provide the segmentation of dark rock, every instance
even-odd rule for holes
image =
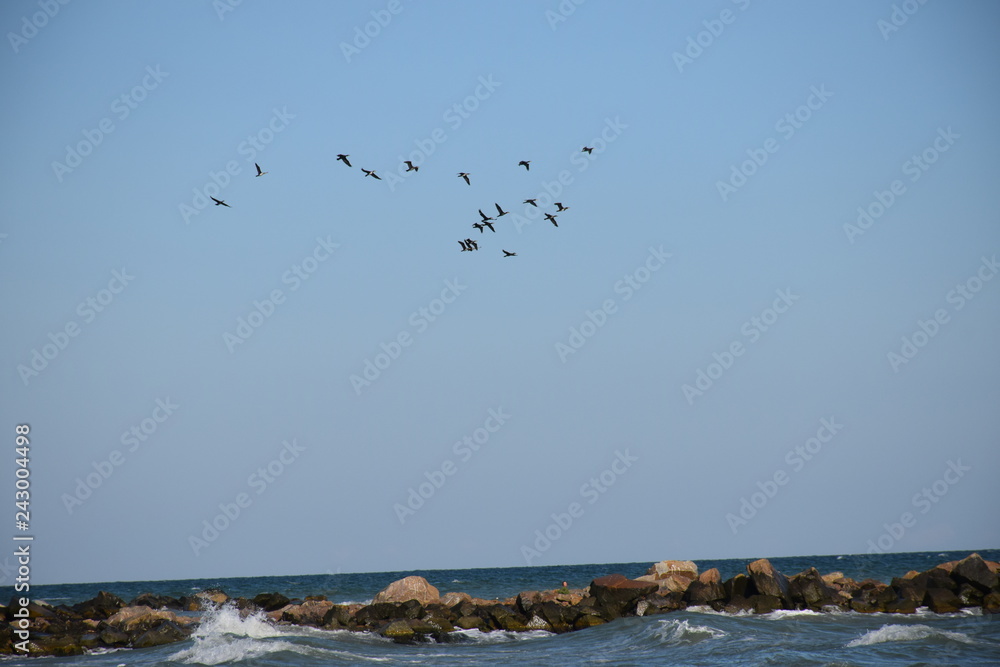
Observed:
[[[552,627],[552,631],[559,633],[571,630],[576,618],[580,615],[578,611],[573,608],[562,605],[552,601],[547,601],[539,604],[533,607],[533,612],[543,618]]]
[[[403,618],[399,611],[399,605],[395,603],[377,603],[360,608],[354,613],[353,617],[357,624],[362,625],[381,625],[380,622],[395,619]]]
[[[290,603],[290,599],[277,591],[272,593],[262,593],[255,596],[252,600],[255,605],[266,612],[270,612],[275,611],[284,607]]]
[[[747,565],[747,570],[756,590],[759,594],[776,597],[785,602],[790,602],[789,585],[787,577],[777,571],[767,559],[760,559]]]
[[[814,610],[820,610],[823,606],[834,605],[840,605],[842,601],[837,590],[827,584],[816,568],[810,568],[789,579],[789,589],[791,600],[795,605],[799,605]]]
[[[619,574],[613,574],[593,580],[590,586],[590,594],[597,600],[597,608],[601,611],[601,615],[607,620],[621,615],[625,608],[634,603],[637,599],[658,592],[657,584],[650,582],[631,580]]]
[[[523,631],[528,629],[526,625],[527,619],[520,615],[514,608],[501,604],[497,604],[484,608],[480,608],[480,616],[484,617],[484,620],[490,621],[492,626],[498,629],[513,631]]]
[[[118,646],[126,646],[129,642],[129,635],[123,631],[112,627],[105,627],[100,634],[100,639],[105,645],[113,647]]]
[[[963,607],[972,607],[981,606],[985,597],[984,592],[978,588],[967,583],[964,583],[960,585],[956,594],[960,601]]]
[[[772,595],[765,595],[759,594],[751,597],[749,600],[755,614],[766,614],[783,608],[783,598]]]
[[[332,629],[347,627],[352,619],[347,605],[333,605],[327,612],[323,619],[322,626]]]
[[[78,638],[70,636],[48,636],[35,638],[32,642],[30,653],[53,656],[65,656],[82,655],[85,649],[80,645]]]
[[[530,617],[532,608],[537,604],[542,603],[542,595],[537,591],[524,591],[519,593],[516,599],[516,606],[526,617]]]
[[[1000,614],[1000,593],[992,592],[984,596],[982,610],[983,614]]]
[[[684,609],[686,605],[683,599],[684,594],[674,592],[670,592],[666,594],[655,593],[645,596],[644,600],[650,604],[644,615],[663,613]]]
[[[726,599],[739,598],[748,598],[758,592],[753,585],[752,579],[746,575],[739,573],[723,583],[723,585]]]
[[[700,574],[697,579],[692,581],[685,592],[683,599],[688,605],[709,605],[715,601],[721,600],[726,597],[725,590],[722,584],[718,568],[712,568]]]
[[[603,624],[607,621],[599,616],[588,614],[582,614],[574,623],[574,629],[579,630]]]
[[[910,614],[915,613],[918,603],[910,599],[900,599],[886,604],[884,608],[884,612],[891,613]]]
[[[126,606],[124,600],[110,593],[101,590],[96,597],[78,604],[72,607],[73,611],[85,618],[101,620],[107,619],[114,614],[120,609]]]
[[[383,636],[398,641],[412,640],[414,636],[414,631],[406,620],[397,620],[389,623],[380,628],[378,632]]]
[[[855,592],[850,603],[850,608],[856,612],[865,613],[871,613],[881,611],[883,603],[879,601],[879,597],[889,586],[871,579],[867,579],[860,583],[858,588]],[[895,592],[891,592],[891,599],[895,599]]]
[[[955,564],[951,576],[958,584],[967,583],[976,587],[985,593],[998,588],[998,576],[976,552]]]
[[[323,625],[326,614],[334,606],[332,602],[315,600],[309,600],[297,605],[289,605],[283,608],[281,616],[281,620],[295,625],[319,627]]]
[[[153,628],[143,633],[131,642],[132,648],[147,648],[175,642],[185,639],[189,636],[189,632],[185,629],[170,621],[163,621]]]
[[[464,629],[474,629],[481,630],[484,626],[484,620],[476,615],[463,615],[456,620],[455,625]]]
[[[891,580],[890,587],[895,593],[897,600],[904,600],[911,601],[919,606],[923,599],[926,591],[926,585],[921,586],[919,581],[897,577]]]
[[[924,597],[923,602],[933,613],[948,613],[957,612],[962,606],[962,602],[958,596],[953,592],[945,589],[939,589],[933,588],[927,590]]]

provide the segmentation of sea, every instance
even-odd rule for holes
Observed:
[[[225,606],[204,614],[198,630],[186,641],[154,648],[106,650],[75,657],[0,658],[0,665],[78,665],[88,667],[147,667],[165,665],[301,666],[350,665],[442,665],[453,666],[520,665],[556,666],[579,665],[658,665],[895,666],[1000,665],[1000,618],[973,610],[937,615],[922,607],[916,614],[863,614],[852,612],[779,611],[763,615],[718,613],[706,607],[654,616],[620,619],[604,625],[565,634],[457,631],[449,643],[397,644],[373,634],[276,625],[260,614],[242,618],[234,609]],[[232,597],[252,597],[261,592],[279,592],[293,599],[322,594],[335,603],[366,603],[390,582],[412,574],[423,576],[442,592],[461,591],[486,599],[514,597],[520,591],[558,588],[565,580],[571,588],[584,588],[596,577],[614,573],[635,577],[644,574],[652,562],[526,567],[74,584],[32,586],[33,598],[57,605],[85,601],[104,589],[128,601],[145,592],[178,597],[217,587]],[[886,582],[911,570],[923,571],[943,562],[965,558],[971,551],[769,558],[776,568],[788,576],[814,566],[823,574],[838,571],[857,580],[873,578]],[[754,559],[697,560],[700,572],[716,566],[725,580],[744,569]],[[1000,549],[977,551],[987,560],[1000,560]]]

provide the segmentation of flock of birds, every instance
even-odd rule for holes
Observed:
[[[502,208],[499,203],[493,202],[497,212],[495,218],[485,214],[481,208],[478,210],[481,220],[472,224],[482,234],[487,227],[491,232],[497,233],[493,223],[509,213]],[[554,202],[556,209],[554,213],[546,212],[543,218],[558,228],[557,214],[570,209],[561,202]],[[463,252],[470,251],[477,251],[479,247],[478,243],[469,237],[458,241]],[[349,160],[350,154],[337,154],[336,159],[342,162],[348,167],[354,167]],[[404,163],[407,167],[406,172],[418,172],[420,168],[407,159]],[[371,177],[377,180],[382,180],[375,171],[361,168],[364,173],[364,177]],[[470,172],[460,172],[456,175],[465,181],[467,185],[471,185]],[[516,166],[523,166],[526,171],[530,171],[530,160],[520,160]],[[231,207],[225,201],[211,197],[216,206]],[[533,198],[526,199],[521,203],[538,207],[537,200]],[[269,173],[262,170],[259,164],[254,163],[257,171],[256,178]],[[501,249],[504,257],[515,257],[517,253]],[[590,154],[594,149],[585,145],[581,151]]]

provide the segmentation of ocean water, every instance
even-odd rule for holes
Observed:
[[[423,665],[801,665],[805,666],[1000,665],[1000,619],[971,610],[953,614],[932,614],[924,608],[911,615],[780,611],[764,615],[718,613],[706,608],[641,618],[630,618],[577,632],[555,635],[540,631],[524,633],[461,631],[453,634],[454,642],[399,645],[372,634],[272,625],[262,614],[241,619],[233,609],[224,607],[206,614],[196,634],[186,641],[151,649],[107,651],[69,658],[5,658],[2,665],[81,665],[99,667],[174,665]],[[196,580],[74,584],[32,587],[33,598],[69,605],[89,598],[104,589],[128,600],[144,592],[178,597],[216,586],[231,595],[249,597],[274,590],[292,598],[320,594],[337,603],[368,602],[379,589],[408,574],[422,575],[442,591],[463,591],[483,598],[505,598],[523,590],[555,588],[565,580],[572,587],[584,587],[595,577],[617,572],[633,577],[644,573],[650,562],[522,568],[501,568]],[[885,582],[910,570],[925,570],[940,562],[963,558],[970,552],[949,552],[783,558],[771,558],[771,563],[788,576],[813,565],[823,573],[838,571],[858,580],[871,577]],[[750,560],[697,561],[701,571],[718,566],[724,579],[743,571]],[[979,550],[989,560],[1000,560],[1000,550]]]

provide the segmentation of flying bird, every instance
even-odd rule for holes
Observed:
[[[348,167],[353,167],[347,158],[350,156],[346,154],[338,154],[336,158],[336,159],[345,163]]]
[[[557,212],[561,212],[569,209],[570,207],[563,206],[563,204],[559,202],[555,202],[555,204],[558,208],[557,207]]]
[[[544,215],[545,219],[551,221],[554,226],[558,227],[558,225],[556,221],[556,216],[548,213]]]
[[[484,226],[484,224],[479,222],[473,223],[473,227],[478,229],[482,234]]]
[[[498,212],[498,217],[501,217],[507,214],[509,212],[503,211],[503,210],[498,203],[495,203],[495,206]]]
[[[210,198],[214,201],[216,206],[220,205],[228,207],[232,207],[225,202],[226,201],[220,200],[210,196]]]
[[[503,254],[504,252],[504,257],[510,257],[515,256],[518,254],[515,252],[510,252],[503,249],[502,250]]]
[[[411,171],[415,172],[419,170],[419,166],[414,166],[411,161],[408,160],[403,162],[408,166],[406,170],[407,172]]]
[[[466,242],[472,250],[478,250],[478,246],[477,242],[471,239],[466,239]]]
[[[467,184],[471,185],[470,180],[469,178],[470,174],[465,172],[459,172],[461,173],[457,173],[458,177],[463,178]]]
[[[374,170],[367,170],[363,168],[362,167],[362,171],[365,173],[365,177],[369,177],[369,176],[373,177],[378,180],[382,180],[375,172]]]
[[[524,166],[526,170],[530,170],[530,161],[524,160],[523,160],[518,163],[518,166]]]
[[[582,152],[587,152],[585,153],[591,154],[594,149],[591,147],[584,146],[582,149]]]
[[[459,242],[463,251],[471,251],[471,248],[467,246],[467,245],[466,241],[460,240]]]
[[[494,218],[490,217],[483,213],[481,209],[479,209],[479,214],[481,215],[483,222],[489,221],[491,220],[495,220]]]
[[[259,177],[268,173],[261,170],[261,167],[256,162],[255,165],[257,172],[256,176]]]
[[[527,199],[522,202],[533,206],[537,207],[536,199]]]
[[[483,224],[487,227],[491,229],[491,231],[495,233],[495,229],[492,224],[492,223],[488,221],[483,221],[485,222]],[[483,229],[479,230],[482,231],[482,230]]]

